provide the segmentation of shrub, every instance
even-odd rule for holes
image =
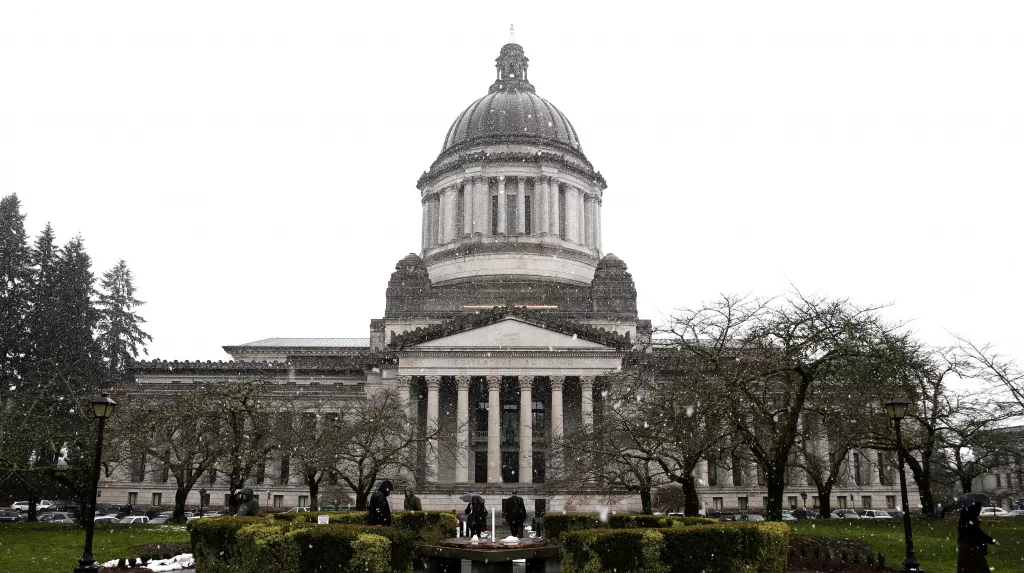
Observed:
[[[449,512],[435,511],[397,511],[392,513],[392,527],[416,533],[429,542],[435,542],[440,539],[453,537],[457,522],[455,514]],[[320,515],[327,515],[330,519],[330,524],[340,524],[365,525],[367,512],[363,511],[350,511],[348,512],[311,512],[278,514],[273,517],[275,521],[295,523],[316,523]]]
[[[639,514],[619,514],[609,515],[606,521],[602,522],[598,514],[548,514],[543,517],[543,529],[545,537],[552,540],[557,540],[564,532],[592,529],[616,529],[682,527],[717,523],[718,520],[698,517],[688,517],[662,516]]]
[[[387,538],[375,534],[363,533],[352,543],[353,551],[353,557],[349,564],[348,568],[351,573],[390,573],[391,569],[390,562],[390,549],[391,543]]]
[[[568,531],[562,538],[562,570],[567,573],[599,573],[607,571],[615,571],[619,573],[659,573],[667,570],[661,562],[661,557],[664,540],[660,532],[648,529]]]
[[[294,528],[289,534],[298,548],[299,571],[316,571],[320,573],[346,573],[356,551],[355,543],[360,535],[371,534],[385,539],[389,542],[388,571],[411,572],[416,542],[413,533],[390,527],[373,527],[362,525],[348,525],[341,524]]]
[[[277,573],[299,573],[298,562],[298,546],[287,534],[286,527],[263,524],[246,525],[237,531],[235,553],[232,571],[243,573],[261,573],[268,570]]]
[[[789,529],[785,524],[769,522],[765,523],[723,523],[662,530],[664,541],[662,559],[672,573],[679,573],[701,570],[711,573],[739,571],[747,571],[759,573],[783,573],[786,568]]]
[[[192,552],[191,544],[186,543],[154,543],[135,547],[134,550],[140,558],[144,560],[163,559],[167,559],[178,555]]]
[[[237,532],[244,527],[255,524],[268,523],[267,517],[216,517],[193,520],[187,524],[192,548],[197,567],[205,573],[220,573],[228,571],[228,563],[235,554]]]

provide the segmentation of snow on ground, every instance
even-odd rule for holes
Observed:
[[[173,571],[179,571],[194,568],[194,560],[192,554],[182,554],[171,558],[159,560],[152,560],[142,567],[150,568],[154,573],[159,573]],[[105,567],[117,567],[119,560],[116,559],[101,564]]]

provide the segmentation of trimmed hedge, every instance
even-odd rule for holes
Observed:
[[[657,529],[603,529],[564,532],[561,539],[562,570],[567,573],[597,573],[603,571],[616,571],[620,573],[679,573],[697,571],[708,573],[785,573],[789,530],[784,523],[764,523],[721,523],[680,527],[664,527]]]
[[[456,515],[450,512],[434,511],[397,511],[392,513],[392,527],[416,533],[429,542],[435,542],[440,539],[453,537],[457,522]],[[274,520],[296,523],[304,522],[315,523],[320,515],[327,515],[330,519],[330,524],[346,524],[363,525],[366,521],[367,511],[347,511],[345,512],[311,512],[280,514],[274,515]]]
[[[379,563],[382,550],[379,543],[375,543],[371,540],[360,542],[360,536],[382,537],[389,542],[387,571],[407,572],[412,570],[416,539],[416,534],[391,527],[377,527],[361,525],[320,525],[296,528],[290,534],[299,550],[298,568],[293,572],[345,573],[358,564]],[[360,554],[360,547],[365,552]]]
[[[543,531],[546,538],[557,541],[565,532],[596,529],[662,528],[701,525],[717,523],[718,520],[698,517],[682,517],[639,514],[618,514],[608,515],[606,520],[602,521],[599,514],[546,514],[543,519]]]
[[[271,523],[267,517],[229,517],[225,516],[199,519],[188,522],[187,527],[197,568],[206,573],[225,573],[229,571],[229,563],[236,553],[237,534],[240,529],[250,525]]]

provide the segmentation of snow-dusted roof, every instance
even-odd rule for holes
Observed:
[[[303,347],[318,348],[368,348],[370,345],[370,338],[269,338],[238,345],[239,347],[260,348],[299,348]]]

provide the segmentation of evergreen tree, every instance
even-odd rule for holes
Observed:
[[[31,255],[24,226],[25,217],[21,212],[20,203],[16,195],[12,194],[0,200],[0,413],[9,411],[7,407],[12,395],[21,384],[27,362],[29,341],[28,328],[26,320],[30,304],[31,272]],[[8,451],[6,434],[7,424],[0,421],[0,463],[7,457]]]
[[[112,379],[116,381],[127,381],[129,377],[128,368],[138,355],[141,346],[145,354],[145,343],[152,340],[151,336],[143,331],[138,326],[146,321],[133,310],[144,303],[135,298],[135,289],[131,272],[124,260],[120,260],[112,269],[104,273],[101,285],[102,291],[99,297],[99,307],[100,317],[98,339],[104,364]]]

